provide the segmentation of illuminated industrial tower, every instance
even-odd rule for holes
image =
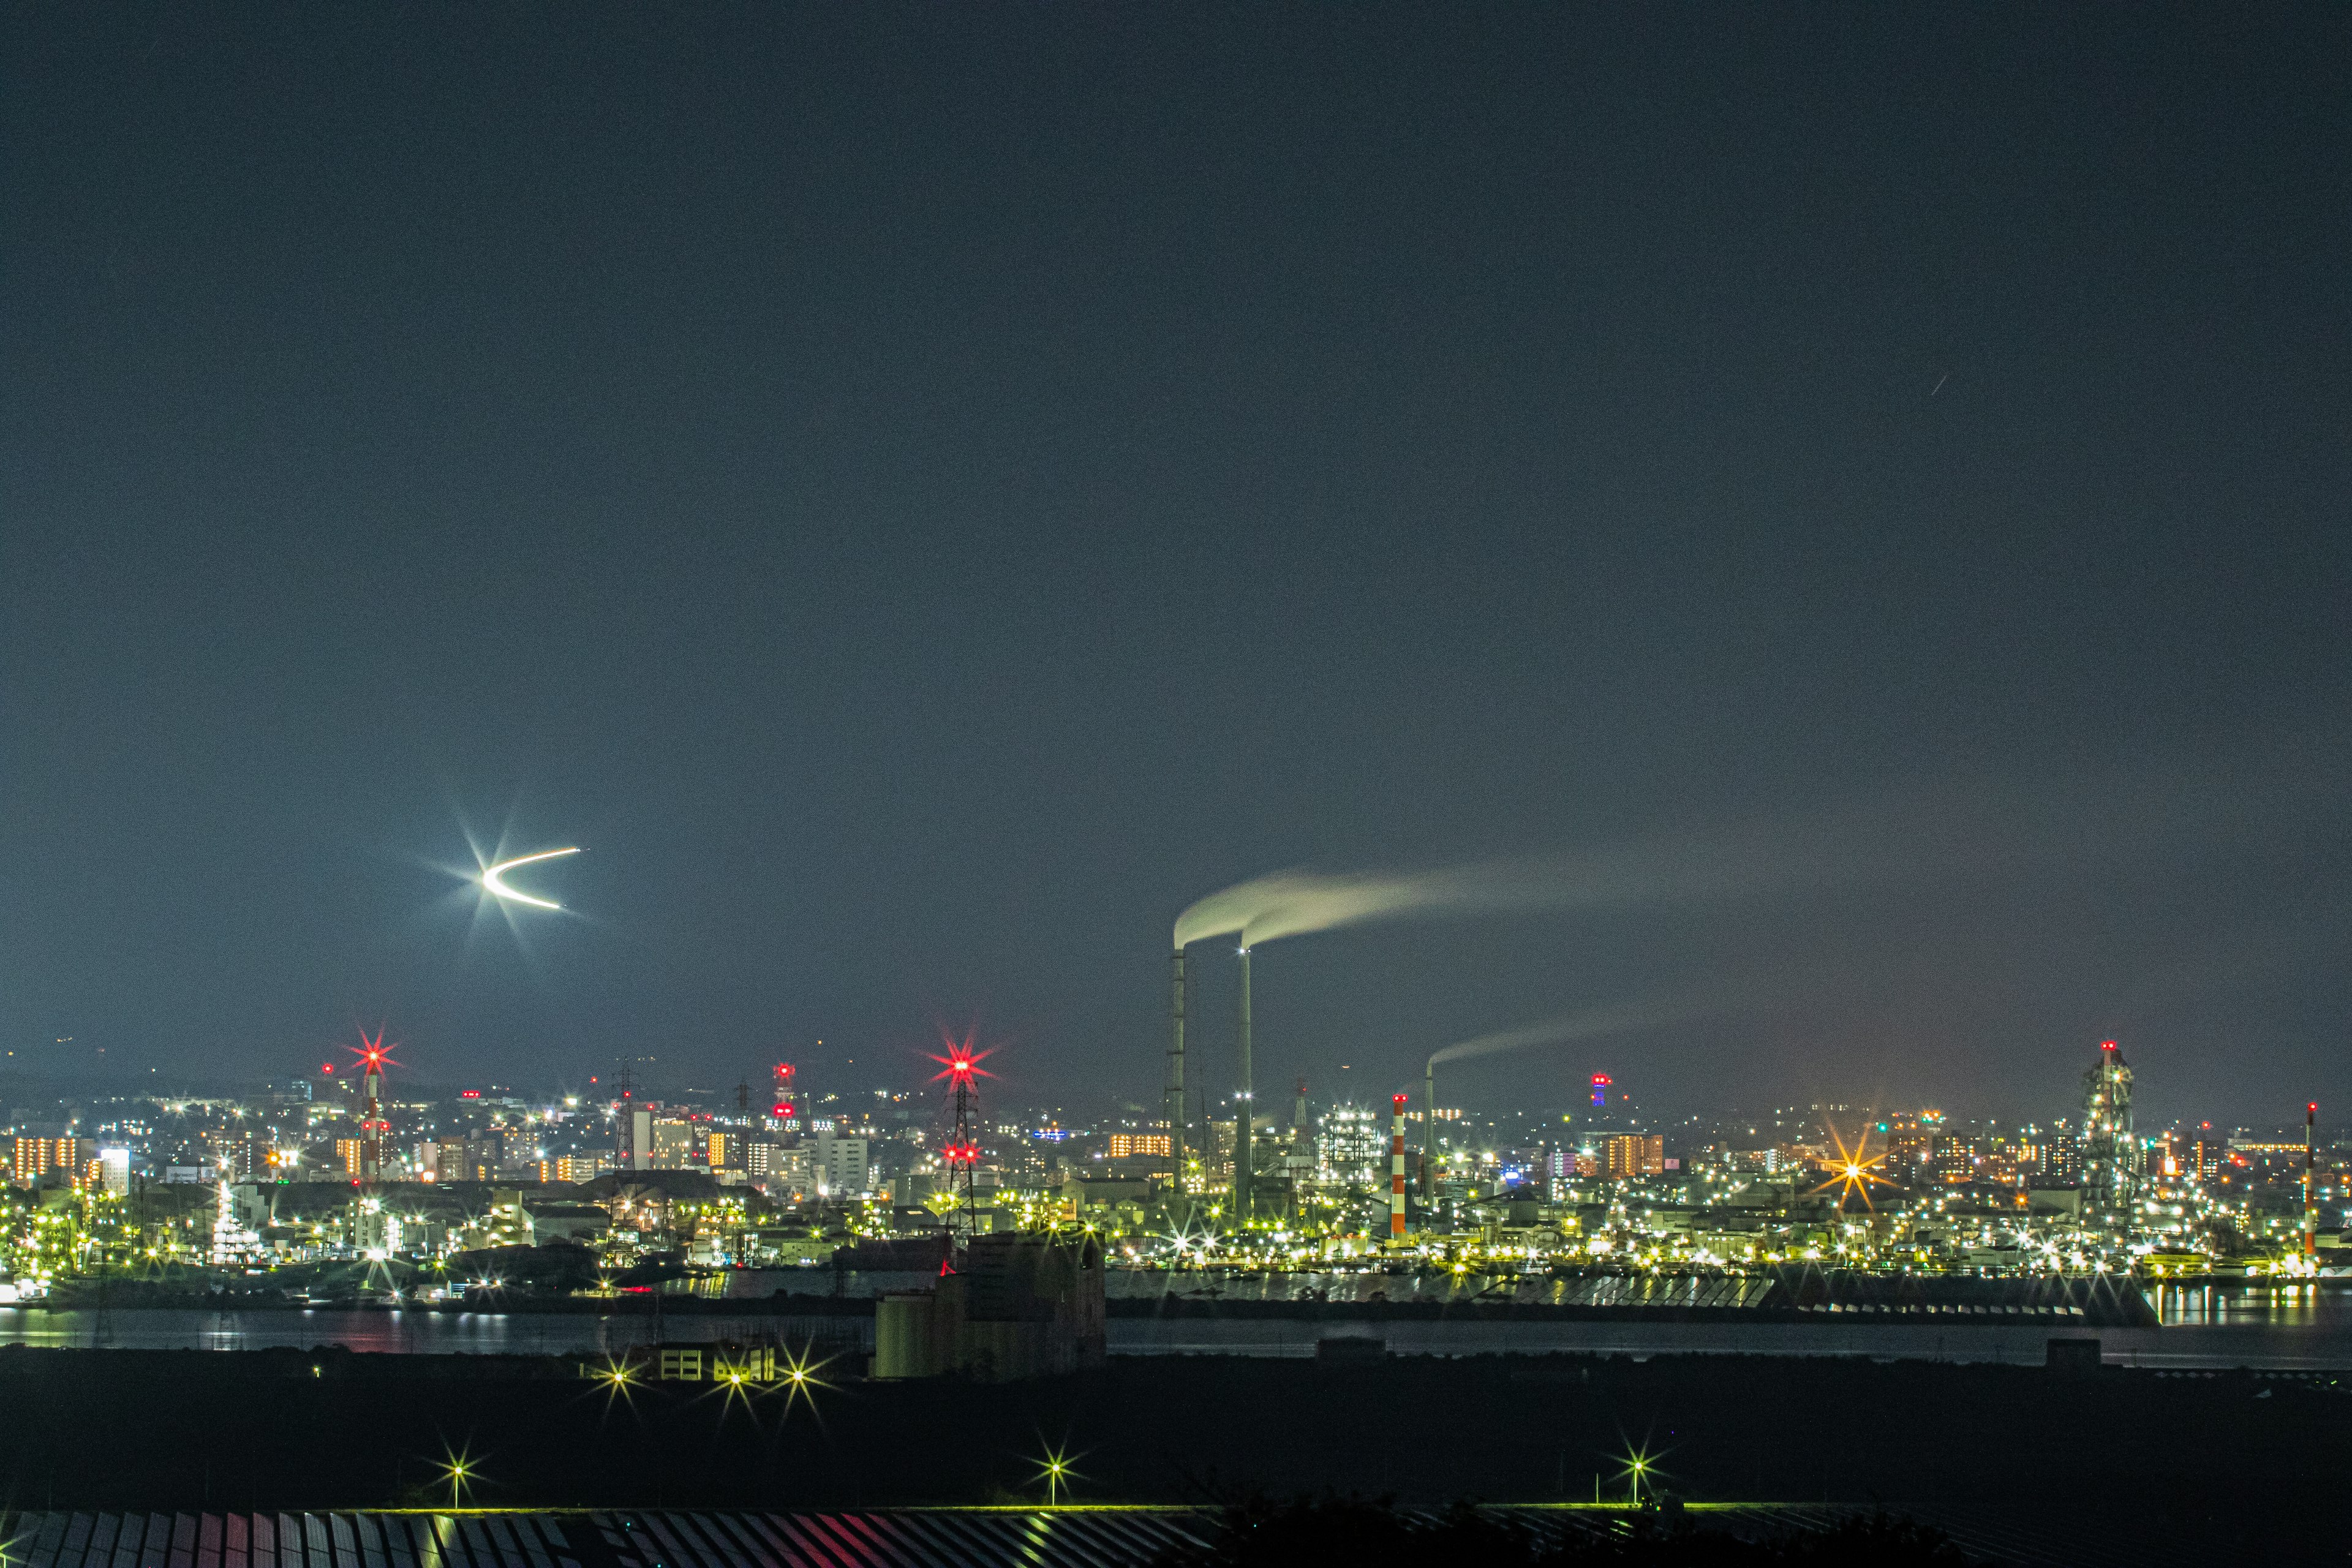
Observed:
[[[797,1131],[806,1124],[798,1118],[796,1103],[798,1098],[795,1088],[796,1069],[792,1063],[778,1063],[772,1071],[772,1113],[778,1125],[778,1131]]]
[[[1245,1226],[1253,1212],[1255,1176],[1253,1142],[1254,1121],[1253,1043],[1251,989],[1251,950],[1245,945],[1239,950],[1240,968],[1238,1022],[1238,1059],[1240,1086],[1235,1097],[1237,1103],[1234,1166],[1233,1211],[1236,1225]]]
[[[634,1096],[635,1082],[631,1064],[624,1060],[615,1077],[615,1097],[612,1108],[615,1121],[615,1165],[620,1170],[636,1170],[635,1130],[635,1114],[636,1104]]]
[[[1171,963],[1171,1028],[1165,1092],[1171,1138],[1171,1193],[1181,1195],[1184,1191],[1184,1171],[1187,1136],[1184,1074],[1185,992],[1185,954],[1181,946],[1174,950]]]
[[[2304,1226],[2302,1251],[2306,1259],[2316,1261],[2317,1208],[2315,1181],[2315,1102],[2308,1102],[2306,1108],[2306,1128],[2303,1180]]]
[[[2080,1149],[2082,1170],[2079,1207],[2085,1221],[2096,1216],[2116,1225],[2126,1222],[2138,1188],[2140,1163],[2133,1129],[2131,1097],[2133,1076],[2115,1040],[2102,1042],[2099,1058],[2084,1075],[2085,1100]]]
[[[1390,1238],[1392,1245],[1402,1245],[1406,1238],[1407,1215],[1404,1117],[1407,1097],[1402,1093],[1392,1095],[1391,1197],[1390,1202]]]
[[[390,1064],[387,1047],[383,1043],[383,1032],[381,1028],[373,1039],[362,1031],[362,1046],[351,1048],[362,1059],[362,1112],[359,1179],[363,1185],[372,1186],[382,1181],[383,1173],[383,1146],[389,1129],[383,1104],[383,1069]]]

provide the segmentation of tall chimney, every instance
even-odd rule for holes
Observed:
[[[1171,1022],[1168,1069],[1165,1086],[1172,1161],[1171,1190],[1180,1195],[1183,1190],[1186,1119],[1184,1075],[1185,985],[1185,954],[1181,945],[1174,950],[1171,959]]]
[[[1399,1092],[1392,1097],[1391,1185],[1390,1206],[1390,1237],[1392,1244],[1402,1244],[1406,1235],[1406,1191],[1404,1110],[1408,1097]]]
[[[384,1134],[389,1126],[383,1115],[381,1065],[373,1055],[367,1058],[363,1084],[363,1110],[360,1174],[364,1182],[372,1184],[382,1180]]]
[[[2305,1166],[2304,1175],[2305,1221],[2304,1252],[2306,1258],[2316,1259],[2315,1151],[2315,1102],[2306,1102]]]
[[[1240,980],[1238,1022],[1239,1087],[1234,1153],[1234,1215],[1237,1222],[1249,1219],[1253,1205],[1254,1168],[1252,1144],[1254,1112],[1251,992],[1251,952],[1245,944],[1240,950]]]
[[[1425,1064],[1423,1112],[1424,1131],[1420,1157],[1420,1181],[1424,1209],[1433,1212],[1435,1200],[1434,1185],[1434,1142],[1436,1121],[1433,1085],[1433,1069],[1435,1058],[1433,1054]]]

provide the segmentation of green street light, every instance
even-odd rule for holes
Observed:
[[[1048,1490],[1048,1508],[1059,1507],[1059,1493],[1076,1473],[1069,1464],[1070,1457],[1066,1448],[1047,1446],[1043,1459],[1036,1461],[1039,1477],[1045,1481]]]
[[[461,1506],[465,1489],[468,1482],[478,1472],[467,1450],[449,1453],[445,1448],[444,1477],[450,1486],[450,1506],[453,1510]]]

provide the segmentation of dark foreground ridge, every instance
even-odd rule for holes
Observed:
[[[1464,1499],[1527,1506],[1625,1499],[1632,1457],[1645,1455],[1646,1491],[1669,1504],[1771,1503],[1898,1512],[1978,1540],[1998,1523],[2014,1540],[2134,1543],[2137,1563],[2202,1552],[2210,1561],[2308,1561],[2314,1544],[2351,1538],[2352,1404],[2337,1379],[1718,1355],[1631,1360],[1577,1355],[1300,1361],[1180,1356],[1124,1358],[1078,1374],[1013,1384],[858,1381],[838,1363],[802,1388],[649,1383],[625,1388],[583,1378],[576,1360],[315,1352],[16,1351],[0,1355],[0,1505],[24,1510],[210,1514],[478,1507],[511,1510],[859,1510],[1042,1504],[1048,1452],[1067,1457],[1058,1500],[1221,1509],[1257,1497],[1364,1496],[1439,1510]],[[386,1568],[376,1562],[281,1555],[277,1568]],[[214,1568],[207,1563],[116,1554],[108,1568]]]

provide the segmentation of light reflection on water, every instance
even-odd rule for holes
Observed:
[[[1229,1301],[1314,1300],[1333,1302],[1415,1301],[1543,1304],[1559,1300],[1570,1287],[1549,1276],[1452,1278],[1444,1274],[1337,1273],[1217,1270],[1152,1271],[1112,1269],[1106,1276],[1107,1295],[1114,1299],[1156,1299],[1164,1295]],[[2335,1329],[2352,1335],[2352,1280],[2280,1282],[2259,1281],[2150,1285],[2146,1292],[2161,1322],[2168,1325]],[[776,1294],[862,1298],[929,1286],[935,1276],[927,1271],[847,1271],[837,1278],[827,1268],[745,1268],[668,1282],[665,1294],[764,1304]]]
[[[2147,1297],[2164,1325],[2233,1325],[2352,1331],[2352,1289],[2332,1281],[2157,1284],[2147,1288]]]
[[[1321,1319],[1112,1319],[1108,1326],[1114,1353],[1204,1353],[1310,1357],[1319,1338],[1369,1334],[1400,1353],[1459,1354],[1517,1352],[1847,1354],[1960,1361],[2041,1362],[2049,1327],[1588,1321],[1539,1322],[1355,1319],[1341,1315]],[[106,1313],[0,1306],[0,1345],[227,1350],[341,1345],[358,1352],[602,1355],[653,1342],[656,1329],[649,1300],[640,1296],[597,1313],[297,1309],[251,1310],[120,1310]],[[2352,1291],[2333,1282],[2158,1287],[2149,1292],[2165,1328],[2059,1330],[2062,1335],[2097,1336],[2110,1363],[2152,1366],[2352,1370]],[[847,1355],[872,1348],[872,1318],[753,1310],[751,1299],[742,1312],[666,1313],[664,1338],[812,1341]],[[1192,1276],[1119,1278],[1118,1294],[1191,1293],[1207,1281]],[[842,1294],[861,1297],[925,1282],[929,1276],[844,1275]],[[832,1276],[791,1272],[796,1294],[830,1294]],[[1227,1298],[1258,1294],[1267,1284],[1227,1280]]]
[[[656,1341],[654,1318],[643,1310],[610,1314],[320,1309],[276,1309],[254,1310],[126,1310],[107,1312],[0,1307],[0,1345],[64,1348],[253,1350],[275,1348],[316,1349],[337,1345],[359,1352],[400,1353],[602,1356]],[[775,1337],[792,1343],[852,1338],[870,1346],[872,1319],[699,1314],[667,1317],[660,1338],[754,1341]]]

